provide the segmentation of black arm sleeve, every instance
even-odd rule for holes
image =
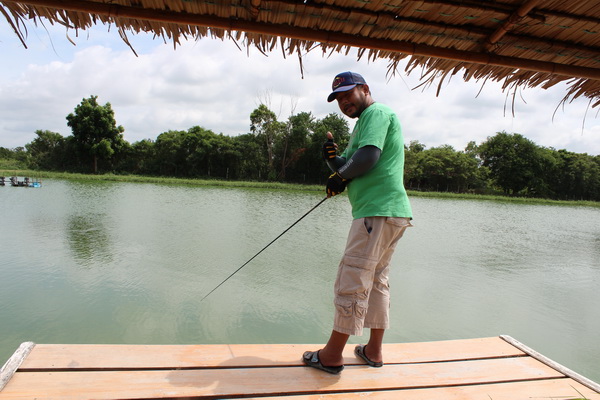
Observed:
[[[377,162],[381,154],[381,150],[377,146],[368,145],[358,149],[347,162],[339,167],[338,172],[343,179],[352,179],[364,174],[370,170]],[[343,160],[343,158],[337,157]]]
[[[334,172],[338,170],[340,168],[345,164],[346,164],[346,158],[341,158],[343,157],[336,156],[335,158],[331,159],[327,159],[326,162],[331,171]]]

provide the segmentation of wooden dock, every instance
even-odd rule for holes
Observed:
[[[353,355],[353,345],[348,345],[345,355],[346,369],[339,375],[332,375],[304,366],[300,360],[304,350],[318,350],[318,345],[279,344],[241,345],[68,345],[24,343],[7,362],[0,373],[0,399],[227,399],[238,398],[304,400],[312,399],[335,400],[346,399],[450,400],[581,399],[600,400],[600,385],[561,366],[507,336],[489,338],[417,343],[386,344],[384,350],[386,365],[382,368],[370,368]]]

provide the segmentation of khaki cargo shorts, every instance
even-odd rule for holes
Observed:
[[[349,335],[362,335],[363,328],[385,329],[389,328],[389,312],[390,302],[388,278],[389,274],[389,266],[396,244],[403,235],[406,228],[412,226],[409,218],[389,217],[367,217],[353,220],[349,234],[344,255],[340,263],[334,288],[335,294],[334,302],[335,306],[334,330]]]

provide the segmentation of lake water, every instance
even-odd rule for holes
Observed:
[[[351,219],[346,195],[327,200],[206,299],[200,299],[325,197],[315,193],[123,183],[76,182],[47,179],[41,188],[0,188],[1,221],[0,238],[0,366],[24,340],[40,343],[190,344],[201,343],[324,343],[330,334],[333,314],[332,287]],[[507,334],[560,363],[593,380],[600,381],[600,210],[595,208],[524,205],[482,201],[412,198],[415,220],[399,244],[392,264],[391,281],[392,294],[391,327],[384,338],[388,343],[473,338]],[[351,343],[363,342],[367,337],[351,338]]]

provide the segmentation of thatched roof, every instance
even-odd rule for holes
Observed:
[[[326,55],[332,52],[347,52],[351,47],[359,48],[358,57],[389,59],[389,71],[394,73],[404,58],[410,57],[406,67],[407,73],[423,66],[421,79],[425,84],[440,83],[457,72],[465,79],[502,81],[506,89],[526,86],[547,88],[561,81],[567,81],[568,89],[564,101],[583,96],[589,98],[593,106],[600,105],[600,0],[481,0],[206,0],[40,0],[10,1],[2,0],[0,10],[25,45],[26,33],[25,21],[59,23],[75,30],[86,29],[100,22],[115,25],[125,42],[129,33],[150,32],[177,45],[181,38],[200,38],[210,36],[235,40],[249,46],[255,46],[265,53],[280,47],[287,55],[321,48]]]

